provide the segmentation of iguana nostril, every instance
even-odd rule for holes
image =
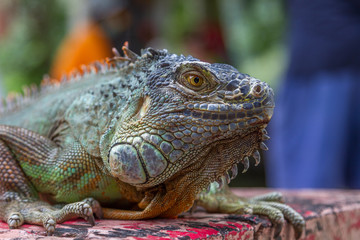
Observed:
[[[264,91],[263,92],[263,88],[261,84],[256,84],[252,87],[252,91],[251,91],[254,96],[258,97],[262,96]]]

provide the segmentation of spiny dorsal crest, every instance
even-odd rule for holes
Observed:
[[[85,76],[93,74],[112,72],[122,69],[136,63],[138,61],[145,58],[150,60],[167,54],[167,50],[157,50],[150,48],[141,51],[141,57],[129,49],[128,42],[125,42],[122,48],[124,56],[121,56],[119,52],[116,48],[112,49],[114,56],[111,58],[107,58],[102,61],[95,61],[94,63],[87,65],[82,65],[80,69],[75,69],[68,74],[64,74],[61,78],[60,81],[52,78],[48,75],[44,75],[43,79],[39,87],[34,84],[23,87],[23,92],[21,93],[10,92],[6,98],[0,98],[0,116],[6,113],[15,111],[32,102],[41,95],[58,88],[67,83],[80,80]]]

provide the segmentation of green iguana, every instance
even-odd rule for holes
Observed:
[[[8,101],[0,119],[0,218],[8,223],[10,228],[18,228],[24,223],[43,225],[48,235],[54,233],[56,224],[75,217],[82,217],[94,225],[94,216],[115,219],[145,219],[157,217],[172,218],[190,209],[195,201],[210,212],[263,214],[269,217],[279,233],[286,217],[294,227],[298,238],[301,234],[305,223],[301,215],[281,202],[281,195],[277,193],[249,199],[242,199],[232,194],[226,185],[237,175],[237,163],[243,163],[245,172],[249,166],[249,157],[253,156],[257,165],[260,160],[258,149],[268,150],[263,141],[268,139],[265,129],[273,113],[274,103],[273,90],[266,84],[225,64],[210,64],[188,56],[171,54],[164,50],[144,49],[140,57],[123,45],[124,57],[114,50],[115,57],[104,63],[96,63],[83,69],[83,73],[57,84],[53,83],[43,85],[40,91],[25,89],[25,94],[16,101]],[[99,205],[116,206],[116,208],[103,208]]]

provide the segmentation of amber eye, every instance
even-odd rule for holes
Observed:
[[[204,80],[203,77],[193,74],[189,74],[185,76],[185,78],[190,85],[196,87],[200,87],[204,84]]]

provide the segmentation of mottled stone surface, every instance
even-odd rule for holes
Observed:
[[[101,239],[105,238],[112,239],[120,238],[133,239],[227,239],[271,239],[273,231],[271,224],[265,217],[246,215],[208,214],[200,210],[192,215],[188,213],[176,219],[161,219],[138,221],[97,220],[96,226],[92,227],[83,220],[79,219],[72,221],[68,221],[63,224],[58,224],[54,236],[45,238],[45,232],[42,227],[25,225],[19,229],[9,230],[6,223],[0,221],[0,239]],[[360,239],[360,191],[340,190],[302,190],[298,191],[282,191],[286,198],[286,202],[306,218],[306,231],[301,238],[306,240],[321,239],[332,239],[336,240],[345,239]],[[267,189],[233,189],[236,193],[242,196],[251,196],[272,191]],[[292,239],[293,233],[292,227],[287,224],[277,239]]]

